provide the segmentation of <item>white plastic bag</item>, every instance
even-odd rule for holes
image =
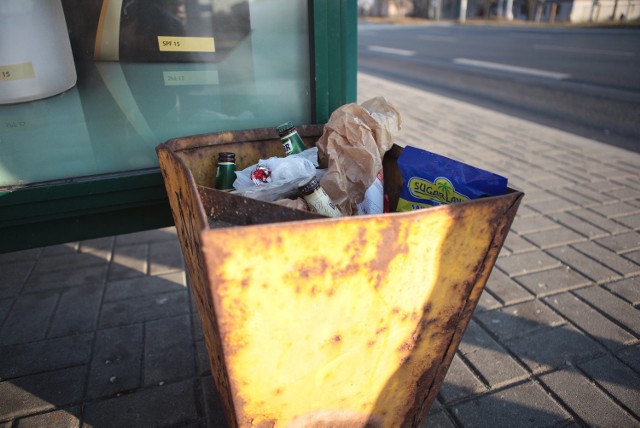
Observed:
[[[265,201],[274,201],[292,196],[296,193],[298,184],[301,180],[317,174],[317,148],[313,147],[298,154],[292,155],[285,157],[274,157],[263,160],[259,160],[258,164],[253,165],[240,171],[236,171],[236,179],[233,193],[248,197]],[[252,172],[256,169],[258,165],[266,167],[271,171],[271,183],[255,184],[251,177]]]

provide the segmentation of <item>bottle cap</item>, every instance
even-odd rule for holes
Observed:
[[[299,182],[298,187],[298,191],[304,196],[313,193],[320,185],[316,177],[312,176],[303,180]]]
[[[276,129],[281,138],[282,137],[288,133],[293,129],[294,129],[294,126],[291,121],[289,121],[278,126]]]
[[[235,161],[235,153],[229,152],[222,152],[218,154],[218,162],[230,162],[234,163]]]

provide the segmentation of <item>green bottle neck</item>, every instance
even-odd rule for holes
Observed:
[[[285,152],[286,156],[287,156],[299,153],[307,149],[307,146],[305,145],[297,131],[293,130],[292,132],[280,138],[283,145]]]

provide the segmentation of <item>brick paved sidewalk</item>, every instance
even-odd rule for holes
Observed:
[[[398,143],[417,145],[502,174],[527,194],[503,250],[427,423],[431,426],[564,426],[582,424],[601,426],[640,426],[640,315],[640,155],[366,75],[359,75],[359,102],[382,94],[399,107],[405,123]],[[0,427],[154,426],[223,427],[224,423],[211,379],[201,332],[185,281],[183,266],[174,229],[169,228],[0,255]]]

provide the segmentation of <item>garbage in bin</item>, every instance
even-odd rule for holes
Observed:
[[[283,147],[274,128],[219,133],[172,139],[156,148],[199,316],[201,320],[213,376],[230,426],[378,426],[383,427],[420,426],[428,414],[510,227],[523,194],[511,189],[504,195],[408,212],[331,218],[211,189],[215,170],[210,165],[219,152],[234,152],[239,169],[280,153]],[[396,206],[403,181],[396,162],[403,149],[394,145],[383,157],[384,185],[392,206]],[[306,144],[312,147],[323,131],[321,124],[297,127]]]

